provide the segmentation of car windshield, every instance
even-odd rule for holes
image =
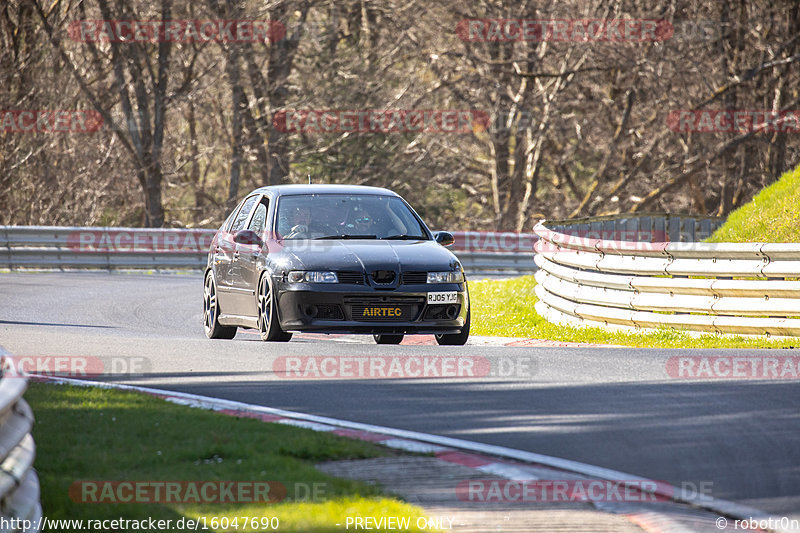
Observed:
[[[428,234],[419,220],[405,202],[398,197],[378,195],[308,194],[306,195],[288,195],[280,198],[277,208],[277,221],[276,230],[279,238],[287,240],[310,239],[375,239],[410,240],[429,239]]]

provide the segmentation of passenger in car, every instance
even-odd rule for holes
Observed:
[[[373,234],[374,230],[375,220],[366,209],[362,208],[355,213],[354,224],[357,234]]]

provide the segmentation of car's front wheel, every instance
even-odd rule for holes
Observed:
[[[220,312],[217,297],[216,285],[212,271],[209,271],[206,275],[204,286],[204,328],[206,336],[211,339],[233,339],[237,331],[237,326],[222,326],[218,320]]]
[[[291,339],[292,333],[284,332],[281,328],[278,320],[276,304],[277,300],[271,285],[269,274],[266,273],[262,275],[259,285],[258,300],[258,323],[260,336],[263,341],[270,341],[285,342]]]
[[[372,334],[377,344],[396,345],[401,343],[404,337],[404,334]]]
[[[439,334],[435,335],[437,343],[440,345],[465,345],[468,339],[470,330],[470,310],[468,309],[464,325],[460,333],[456,334]]]

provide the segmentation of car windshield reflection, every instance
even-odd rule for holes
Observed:
[[[403,200],[397,197],[381,195],[305,194],[283,196],[277,205],[276,232],[279,238],[286,240],[325,239],[376,239],[399,240],[429,240],[430,238],[418,218]]]

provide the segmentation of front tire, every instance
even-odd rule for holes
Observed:
[[[216,285],[212,271],[209,271],[206,275],[204,286],[204,328],[206,336],[210,339],[225,339],[229,340],[235,337],[237,330],[237,326],[222,326],[218,320],[220,312],[217,297]]]
[[[372,334],[377,344],[382,345],[396,345],[401,343],[404,337],[404,334]]]
[[[435,335],[437,343],[440,345],[465,345],[468,339],[470,330],[470,315],[471,311],[469,308],[468,310],[464,325],[460,333],[456,334],[439,334]]]
[[[263,274],[259,283],[258,300],[258,323],[260,336],[263,341],[287,342],[291,339],[292,333],[284,332],[281,328],[278,320],[277,311],[277,299],[272,288],[269,273]]]

